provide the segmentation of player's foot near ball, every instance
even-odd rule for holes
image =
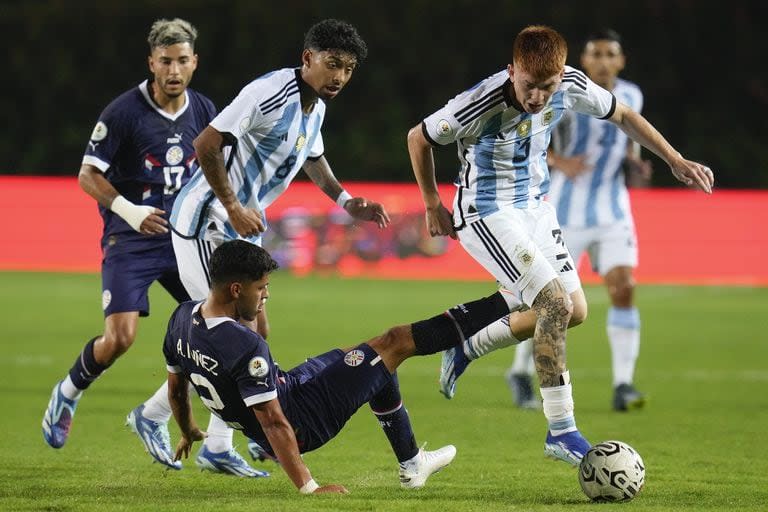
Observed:
[[[548,457],[568,463],[574,466],[578,466],[584,456],[591,446],[589,442],[583,437],[579,431],[572,431],[556,436],[552,435],[551,431],[548,431],[545,443],[544,454]]]
[[[646,399],[644,395],[637,390],[630,384],[621,384],[614,389],[613,404],[613,409],[617,411],[628,411],[641,408],[645,405]]]

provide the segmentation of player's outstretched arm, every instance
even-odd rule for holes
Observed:
[[[422,196],[426,211],[426,224],[431,236],[449,236],[453,239],[457,239],[451,215],[442,203],[439,193],[435,173],[434,159],[431,145],[422,132],[422,127],[420,123],[409,130],[407,138],[407,142],[412,168]]]
[[[214,193],[226,210],[232,227],[242,236],[253,236],[262,233],[266,229],[260,212],[251,208],[245,208],[240,202],[229,183],[226,167],[222,150],[225,141],[223,134],[209,125],[193,141],[197,157],[205,177]]]
[[[314,160],[307,160],[302,167],[307,175],[325,194],[348,212],[354,219],[374,222],[382,229],[390,223],[390,218],[384,207],[379,203],[370,201],[363,197],[353,197],[345,191],[334,175],[325,157],[321,157]]]
[[[632,110],[625,104],[618,102],[615,110],[609,120],[615,123],[632,139],[648,149],[664,160],[669,166],[675,178],[688,186],[693,186],[707,193],[711,193],[714,180],[713,172],[705,165],[683,158],[681,154],[675,150],[656,128],[652,125],[640,114]]]
[[[340,493],[344,494],[348,492],[343,486],[335,484],[320,486],[313,479],[310,472],[300,455],[293,427],[287,420],[277,399],[273,399],[266,402],[254,405],[251,408],[260,424],[281,466],[294,484],[302,494],[323,493]]]
[[[182,375],[168,372],[168,392],[170,404],[176,421],[181,431],[181,438],[176,448],[174,459],[176,461],[188,457],[194,442],[199,441],[205,438],[206,434],[199,429],[194,419],[188,390],[189,388],[187,381]]]

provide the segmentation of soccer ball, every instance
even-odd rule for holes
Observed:
[[[645,467],[640,455],[629,445],[621,441],[609,440],[592,446],[583,457],[579,467],[579,482],[584,493],[594,501],[628,501],[634,498],[643,487],[645,479]]]

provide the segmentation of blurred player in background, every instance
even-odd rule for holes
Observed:
[[[216,114],[212,101],[187,87],[199,62],[194,48],[197,32],[191,24],[181,19],[163,20],[153,23],[148,38],[150,54],[147,61],[152,77],[113,100],[101,114],[88,143],[79,173],[79,182],[82,189],[97,201],[104,225],[102,240],[102,302],[105,318],[104,333],[88,341],[65,378],[55,385],[42,423],[44,439],[51,447],[60,448],[66,442],[77,405],[83,392],[118,358],[129,349],[135,340],[139,316],[149,315],[148,288],[156,280],[180,303],[190,298],[180,280],[166,218],[180,190],[197,168],[193,140]],[[172,461],[166,424],[147,420],[133,425],[149,450],[170,455],[164,459],[168,466],[178,469],[181,465]],[[170,411],[167,393],[154,396],[143,409],[148,419]]]
[[[318,486],[299,454],[318,449],[336,436],[362,404],[369,403],[387,437],[398,460],[401,485],[406,488],[421,488],[430,476],[451,462],[457,452],[452,444],[431,452],[418,449],[410,423],[392,421],[392,412],[404,410],[396,372],[399,365],[411,356],[432,354],[459,343],[478,329],[509,312],[508,294],[496,293],[488,297],[456,306],[430,319],[390,328],[384,333],[356,346],[325,352],[288,371],[281,370],[274,362],[269,346],[261,336],[242,324],[255,319],[269,297],[269,274],[278,265],[263,248],[243,240],[231,240],[220,245],[209,260],[211,289],[204,301],[186,303],[178,307],[170,319],[163,347],[168,367],[171,402],[182,435],[175,456],[188,456],[193,442],[205,437],[195,424],[189,398],[187,381],[191,381],[206,407],[254,439],[275,458],[301,493],[347,492],[341,485]]]
[[[228,240],[241,239],[260,246],[266,226],[265,209],[285,191],[301,168],[323,192],[355,219],[375,222],[381,229],[389,224],[389,217],[382,205],[360,197],[352,197],[337,181],[325,157],[321,128],[325,115],[325,102],[336,97],[350,80],[356,67],[367,56],[367,46],[352,25],[338,20],[328,19],[315,24],[306,34],[300,67],[279,69],[261,76],[244,87],[237,96],[202,132],[194,141],[201,168],[180,193],[171,216],[172,238],[182,282],[192,298],[200,301],[207,295],[210,283],[208,260],[216,247]],[[258,476],[234,449],[232,444],[233,430],[213,414],[207,430],[208,434],[196,458],[197,464],[205,469],[242,476]],[[266,339],[268,332],[266,310],[261,307],[258,317],[250,322],[250,327]],[[248,448],[255,459],[265,455],[254,442]],[[406,410],[402,409],[395,414],[403,421],[408,421]]]
[[[544,449],[545,455],[577,465],[590,445],[576,427],[571,384],[565,356],[566,328],[583,322],[588,308],[574,264],[566,246],[552,205],[543,201],[550,184],[547,155],[551,131],[568,109],[612,122],[667,162],[676,178],[710,194],[713,175],[709,168],[683,158],[648,121],[576,69],[565,65],[568,47],[560,34],[547,26],[529,26],[515,37],[510,65],[465,91],[409,131],[408,144],[412,165],[426,208],[426,219],[431,235],[456,237],[468,253],[494,276],[507,293],[519,297],[530,310],[496,322],[444,355],[441,373],[441,389],[447,397],[453,396],[456,380],[471,359],[480,355],[499,337],[508,344],[533,336],[534,355],[548,427]],[[461,166],[452,215],[443,205],[437,187],[432,146],[457,143]]]
[[[633,300],[635,282],[633,272],[638,262],[637,240],[626,183],[631,180],[635,185],[648,184],[652,170],[649,162],[640,159],[640,146],[614,125],[582,114],[567,112],[554,132],[549,157],[552,170],[549,198],[556,211],[566,244],[576,262],[586,252],[595,271],[602,276],[611,301],[606,328],[612,355],[613,393],[613,408],[620,412],[644,406],[645,398],[633,385],[633,377],[640,344],[640,316]],[[638,113],[642,110],[643,94],[637,85],[617,77],[626,64],[620,35],[612,29],[604,29],[589,35],[582,48],[581,65],[588,77]],[[539,404],[533,398],[531,377],[533,373],[532,342],[527,340],[516,346],[515,362],[506,374],[516,405],[524,408]],[[625,182],[624,164],[628,174]]]

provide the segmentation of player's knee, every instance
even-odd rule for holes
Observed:
[[[614,283],[609,288],[609,294],[613,305],[619,307],[628,307],[632,304],[635,286],[635,281],[631,277]]]
[[[569,322],[569,327],[573,327],[577,326],[581,324],[587,319],[588,313],[588,307],[586,301],[577,301],[573,300],[573,307],[571,315]]]
[[[132,345],[135,340],[136,333],[135,330],[129,329],[116,329],[112,331],[105,333],[103,342],[107,351],[113,360],[125,353]]]
[[[384,333],[373,340],[368,344],[382,356],[386,353],[394,355],[397,354],[406,354],[413,345],[411,334],[410,326],[404,325],[389,328],[385,333]]]

